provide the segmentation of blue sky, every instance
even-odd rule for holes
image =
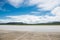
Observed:
[[[42,15],[45,15],[48,11],[48,15],[49,13],[48,9],[47,11],[42,10],[38,11],[38,8],[36,7],[37,5],[28,6],[26,7],[23,3],[21,7],[17,8],[16,8],[8,3],[4,3],[6,4],[1,7],[3,9],[1,10],[0,11],[0,17],[3,17],[9,15],[21,15],[28,14],[32,14],[29,12],[35,11],[33,12],[41,12]],[[4,10],[5,8],[5,12]]]
[[[45,20],[45,18],[47,14],[47,17],[50,17],[50,16],[53,17],[59,14],[55,14],[55,13],[58,13],[56,12],[54,13],[53,11],[54,11],[55,8],[60,7],[60,6],[57,5],[60,5],[59,0],[58,1],[57,0],[53,0],[53,3],[52,3],[52,0],[47,2],[47,0],[44,2],[44,0],[42,1],[40,0],[37,1],[36,0],[29,0],[28,2],[27,0],[17,0],[15,1],[15,0],[6,0],[5,2],[4,0],[0,0],[0,18],[1,20],[0,21],[5,20],[3,22],[7,19],[10,20],[9,22],[12,21],[14,18],[12,19],[11,17],[15,16],[14,17],[17,16],[20,17],[20,16],[24,15],[24,16],[29,15],[29,16],[32,15],[32,17],[35,16],[37,17],[40,16],[44,18],[43,20]],[[41,3],[44,3],[44,4],[41,4]],[[20,22],[20,20],[18,22]],[[31,23],[33,23],[32,21]],[[23,19],[22,17],[21,18]],[[58,20],[59,21],[60,19]],[[51,5],[51,4],[53,4]],[[7,16],[9,16],[7,17]],[[9,18],[11,18],[9,19]],[[32,19],[30,21],[32,20]],[[46,3],[47,2],[47,3]],[[57,9],[58,10],[58,9]],[[59,9],[60,10],[60,9]],[[52,11],[53,10],[53,11]],[[59,12],[59,11],[58,11]],[[16,21],[16,20],[15,20]],[[47,21],[47,20],[46,20]],[[55,21],[55,20],[54,20]]]
[[[0,17],[4,16],[2,17],[9,15],[21,15],[28,14],[29,12],[29,15],[31,11],[37,11],[37,9],[38,9],[35,5],[26,7],[22,6],[23,7],[16,8],[11,5],[7,3],[8,4],[6,4],[0,8],[2,8],[2,10],[0,10]],[[7,11],[2,11],[5,9]],[[9,11],[8,12],[8,10],[9,10]]]

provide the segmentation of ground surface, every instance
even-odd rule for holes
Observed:
[[[21,31],[4,31],[0,30],[0,40],[60,40],[60,33],[58,32],[33,32]]]
[[[33,31],[38,32],[60,32],[60,25],[0,25],[0,30],[8,30],[21,31],[32,31],[35,32]]]

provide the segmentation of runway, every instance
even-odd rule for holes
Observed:
[[[39,32],[60,32],[60,26],[57,25],[53,26],[55,25],[0,25],[0,30],[6,30],[19,31],[26,31]]]

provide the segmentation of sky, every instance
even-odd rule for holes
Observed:
[[[29,24],[43,23],[57,22],[60,22],[60,0],[0,0],[0,23],[14,22],[21,22]]]

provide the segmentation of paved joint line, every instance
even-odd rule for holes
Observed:
[[[24,37],[24,36],[28,34],[29,33],[27,33],[23,34],[22,36],[20,36],[13,40],[19,40],[19,39]]]
[[[51,40],[52,40],[49,35],[49,33],[47,33],[48,39]]]

